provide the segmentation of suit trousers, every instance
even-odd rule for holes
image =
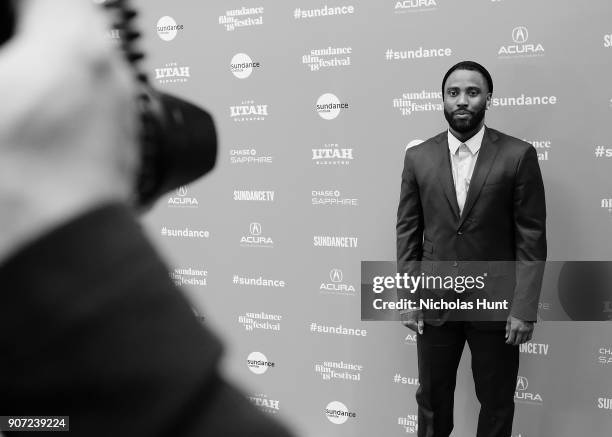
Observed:
[[[420,384],[416,394],[418,409],[418,437],[448,437],[453,429],[453,409],[457,370],[466,340],[472,355],[471,367],[475,385],[476,394],[481,406],[476,437],[510,437],[514,412],[514,398],[519,365],[519,347],[505,344],[505,323],[501,323],[498,329],[483,329],[478,322],[449,321],[439,326],[425,325],[423,334],[417,335],[418,370]]]

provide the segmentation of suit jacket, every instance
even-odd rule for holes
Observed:
[[[166,268],[127,209],[115,204],[98,208],[51,232],[22,250],[0,267],[0,415],[69,415],[71,435],[90,436],[288,436],[283,428],[260,413],[244,396],[221,378],[217,368],[222,349],[218,340],[195,318],[193,310],[171,281]]]
[[[530,144],[486,127],[485,132],[472,176],[463,211],[460,216],[453,179],[446,131],[406,151],[397,217],[397,254],[398,272],[418,275],[422,271],[431,273],[456,268],[455,273],[470,271],[470,264],[485,268],[493,287],[509,288],[512,302],[510,314],[522,320],[536,321],[543,271],[543,262],[547,257],[545,193],[536,151]],[[453,315],[451,311],[425,314],[431,324],[440,324]],[[423,298],[423,289],[410,297],[398,289],[399,297]]]

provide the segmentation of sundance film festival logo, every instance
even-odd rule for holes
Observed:
[[[356,293],[356,289],[352,284],[345,281],[343,271],[337,268],[334,268],[330,270],[327,280],[325,282],[321,283],[319,289],[321,293],[330,294],[342,295],[347,296],[354,296]]]
[[[238,317],[238,322],[243,325],[246,331],[262,330],[273,331],[280,331],[281,327],[282,315],[276,314],[270,314],[263,312],[258,313],[248,312]]]
[[[156,28],[158,36],[163,40],[168,42],[174,40],[178,33],[178,31],[184,30],[184,25],[178,24],[172,17],[168,16],[164,16],[159,19]]]
[[[549,153],[552,149],[552,141],[543,139],[539,140],[532,140],[522,139],[531,144],[536,150],[539,161],[549,161]]]
[[[360,364],[330,361],[323,361],[314,365],[315,372],[319,374],[324,381],[340,380],[356,382],[361,380],[361,373],[364,367]]]
[[[180,287],[185,286],[194,286],[203,287],[207,285],[208,271],[189,267],[190,268],[176,268],[170,272],[170,276],[173,281],[176,285]]]
[[[327,93],[320,96],[317,101],[315,108],[320,117],[326,120],[332,120],[338,117],[342,109],[349,109],[349,103],[342,103],[337,96],[331,93]]]
[[[265,236],[262,232],[262,228],[261,224],[257,222],[254,222],[249,224],[249,235],[242,236],[240,240],[240,245],[243,247],[270,248],[274,248],[274,243],[271,237]]]
[[[392,102],[393,108],[397,108],[400,112],[402,116],[410,116],[419,112],[443,112],[442,95],[441,91],[429,91],[423,90],[416,92],[411,92],[403,93],[401,97],[394,98]]]
[[[363,337],[367,336],[367,329],[347,328],[342,325],[334,326],[324,325],[314,322],[309,323],[310,332],[317,334],[319,333],[337,335],[359,336]]]
[[[522,376],[518,376],[515,394],[515,401],[523,403],[538,405],[542,405],[543,401],[541,396],[539,393],[529,390],[529,382],[527,378]]]
[[[175,62],[164,64],[164,67],[155,69],[156,80],[157,80],[159,84],[176,83],[183,83],[187,82],[190,77],[190,67],[186,66],[179,66],[179,64]]]
[[[252,100],[246,100],[242,101],[240,105],[230,106],[230,116],[235,122],[254,121],[263,121],[268,115],[268,105],[262,104],[257,104]]]
[[[511,36],[513,44],[501,46],[498,51],[498,57],[504,59],[522,57],[534,57],[543,56],[545,51],[541,43],[533,43],[529,42],[529,30],[524,26],[516,26],[512,31]]]
[[[168,207],[177,208],[199,208],[199,203],[197,198],[188,195],[188,190],[186,186],[182,186],[175,190],[174,194],[169,198],[167,203]]]
[[[337,401],[332,401],[325,408],[324,412],[328,420],[334,424],[340,425],[346,423],[350,419],[356,418],[357,414],[354,412],[349,411],[345,404],[341,402]]]
[[[230,70],[234,76],[240,79],[249,78],[255,68],[260,68],[261,64],[258,62],[254,62],[250,57],[250,56],[244,53],[237,53],[232,59],[230,63]]]
[[[270,399],[267,395],[263,394],[256,394],[248,397],[251,403],[261,411],[265,413],[272,414],[276,414],[279,412],[280,408],[279,400]]]
[[[273,157],[258,154],[258,151],[254,148],[248,148],[237,146],[237,149],[232,149],[229,151],[231,164],[250,164],[254,165],[263,164],[273,164]]]
[[[405,0],[401,1],[395,1],[395,13],[421,12],[432,11],[436,10],[438,6],[436,0]]]
[[[252,373],[259,375],[263,374],[267,372],[269,368],[274,368],[276,363],[268,361],[267,357],[263,353],[259,352],[253,352],[248,355],[247,360],[247,366]]]
[[[341,207],[346,206],[351,206],[355,207],[358,206],[358,199],[354,198],[345,197],[339,190],[312,190],[311,193],[311,201],[312,205],[317,206],[337,206]]]
[[[411,434],[416,434],[418,430],[418,416],[415,414],[410,414],[408,415],[397,418],[397,423],[406,433]]]
[[[302,64],[308,65],[311,72],[319,71],[327,68],[344,67],[351,65],[351,59],[352,47],[332,47],[331,46],[321,49],[312,49],[309,53],[302,56]]]
[[[233,201],[265,202],[273,203],[275,199],[275,191],[265,190],[233,190]]]
[[[312,148],[312,161],[317,165],[327,166],[350,165],[354,158],[352,148],[343,148],[336,144],[325,144],[320,148]]]
[[[257,26],[263,25],[263,19],[264,7],[249,8],[243,7],[240,9],[227,10],[224,15],[219,16],[218,23],[225,27],[226,31],[233,31],[239,28]]]

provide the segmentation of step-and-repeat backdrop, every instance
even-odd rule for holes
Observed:
[[[612,249],[612,3],[606,0],[584,2],[549,0],[261,0],[187,1],[140,0],[140,27],[145,34],[146,66],[155,87],[202,105],[215,116],[221,147],[215,171],[204,179],[165,196],[144,218],[145,226],[168,261],[171,276],[191,301],[198,316],[223,338],[227,346],[222,368],[262,411],[286,420],[302,436],[414,436],[417,428],[415,393],[418,385],[415,335],[397,322],[362,322],[360,318],[360,261],[395,259],[395,220],[405,148],[445,130],[440,88],[443,75],[457,61],[470,58],[484,64],[494,77],[495,91],[487,125],[530,142],[537,149],[546,187],[550,260],[611,260]],[[513,437],[609,436],[612,428],[612,324],[605,322],[546,322],[546,314],[560,304],[553,299],[541,303],[541,318],[532,341],[522,346]],[[455,401],[456,437],[474,436],[478,409],[467,347],[460,366]],[[334,102],[337,109],[326,111],[317,106]],[[329,410],[345,410],[342,416],[329,414]]]

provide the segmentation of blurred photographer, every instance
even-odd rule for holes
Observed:
[[[108,38],[109,18],[90,2],[82,0],[18,0],[17,25],[13,38],[0,48],[0,286],[0,415],[70,415],[70,431],[77,436],[287,436],[284,430],[257,411],[243,396],[218,376],[217,364],[222,350],[219,342],[197,322],[189,305],[173,285],[162,262],[146,240],[129,207],[139,163],[137,147],[138,124],[135,83],[127,64]]]

